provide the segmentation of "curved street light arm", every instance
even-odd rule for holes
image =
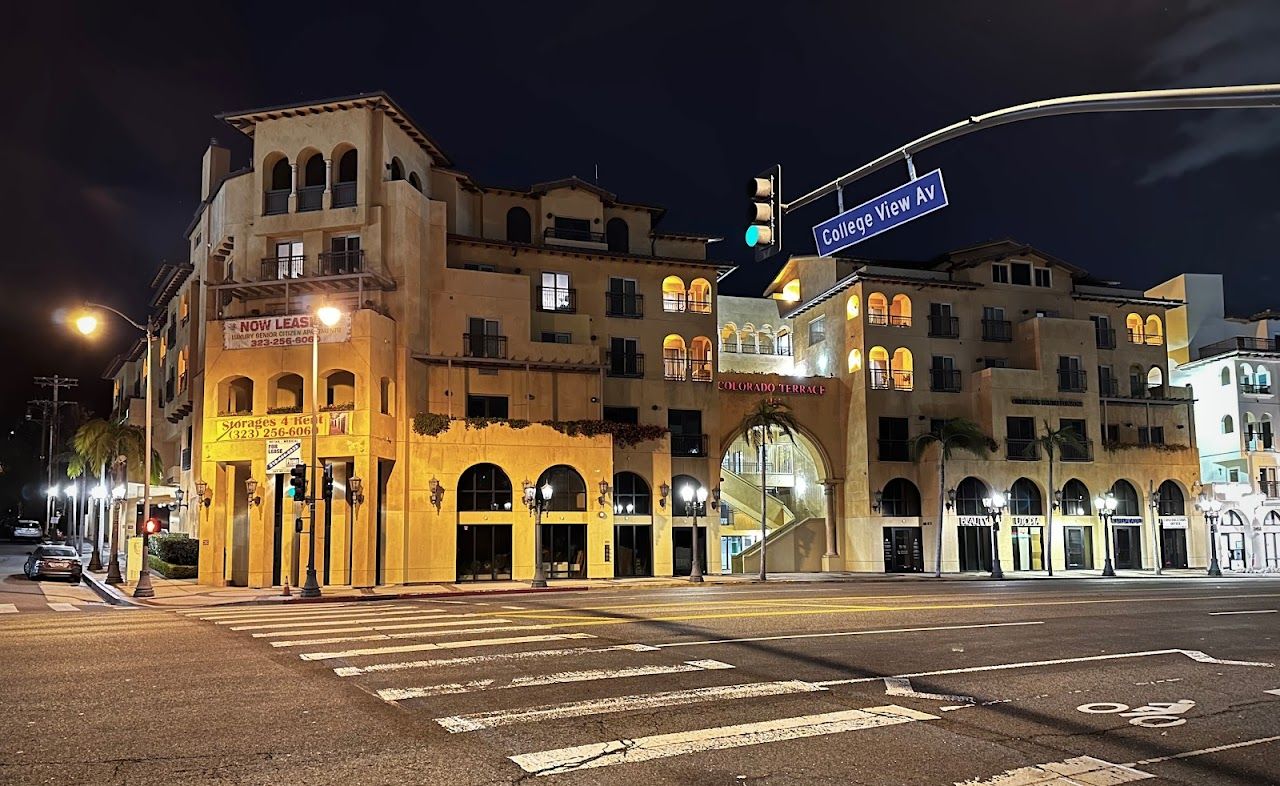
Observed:
[[[83,305],[86,307],[106,310],[118,316],[136,329],[144,333],[149,333],[148,327],[138,323],[122,312],[111,306],[99,303],[86,301]]]

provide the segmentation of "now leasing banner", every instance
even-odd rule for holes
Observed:
[[[311,344],[313,325],[319,325],[319,342],[324,343],[340,343],[349,340],[351,333],[351,314],[344,313],[342,319],[332,327],[327,327],[312,315],[248,317],[223,321],[224,349],[242,349],[268,347],[285,347]]]

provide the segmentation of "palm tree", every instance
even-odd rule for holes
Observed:
[[[938,445],[938,519],[936,531],[935,566],[934,577],[942,577],[942,566],[943,524],[945,513],[946,495],[945,491],[946,465],[955,452],[963,451],[984,459],[993,447],[994,441],[974,422],[961,417],[945,420],[939,429],[918,435],[911,440],[912,461],[918,463],[931,446]]]
[[[108,467],[113,467],[114,485],[125,484],[127,480],[129,466],[142,467],[145,448],[145,434],[141,427],[96,418],[85,423],[77,430],[72,443],[80,467],[100,467],[100,476],[105,479]],[[120,506],[117,506],[111,533],[110,552],[107,583],[121,583],[118,560],[119,547],[118,540]],[[153,452],[153,482],[158,482],[159,466],[158,456]]]
[[[1047,521],[1048,535],[1046,542],[1046,564],[1049,577],[1053,575],[1052,554],[1053,515],[1057,501],[1058,492],[1054,481],[1055,454],[1066,450],[1082,453],[1088,448],[1078,431],[1071,427],[1063,426],[1055,431],[1047,419],[1044,423],[1045,433],[1035,439],[1034,444],[1042,448],[1048,459],[1048,479],[1047,486],[1050,496]]]
[[[784,403],[768,400],[762,400],[745,415],[739,426],[745,433],[748,443],[759,450],[761,490],[761,539],[759,580],[767,581],[766,560],[767,520],[766,447],[769,442],[778,440],[784,435],[794,443],[799,426],[789,407]]]
[[[105,466],[94,467],[89,464],[86,457],[75,451],[73,439],[73,452],[67,466],[67,476],[73,480],[81,478],[88,474],[100,482],[104,482]],[[101,526],[100,516],[95,513],[94,518],[95,525],[92,540],[92,549],[89,570],[96,571],[101,571],[101,556],[99,547]],[[89,504],[86,499],[85,504]]]

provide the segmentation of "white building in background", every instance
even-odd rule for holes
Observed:
[[[1215,494],[1224,504],[1218,528],[1218,553],[1224,570],[1280,570],[1280,444],[1275,436],[1280,417],[1280,312],[1266,311],[1247,318],[1227,317],[1224,305],[1223,277],[1215,274],[1183,274],[1148,291],[1149,295],[1184,301],[1186,305],[1167,312],[1167,339],[1172,384],[1192,386],[1204,494]]]

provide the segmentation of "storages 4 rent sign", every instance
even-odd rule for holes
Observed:
[[[319,325],[319,342],[324,343],[340,343],[349,340],[351,333],[351,314],[344,313],[342,319],[332,327],[327,327],[312,315],[250,317],[222,321],[224,349],[238,349],[310,345],[314,326]]]

